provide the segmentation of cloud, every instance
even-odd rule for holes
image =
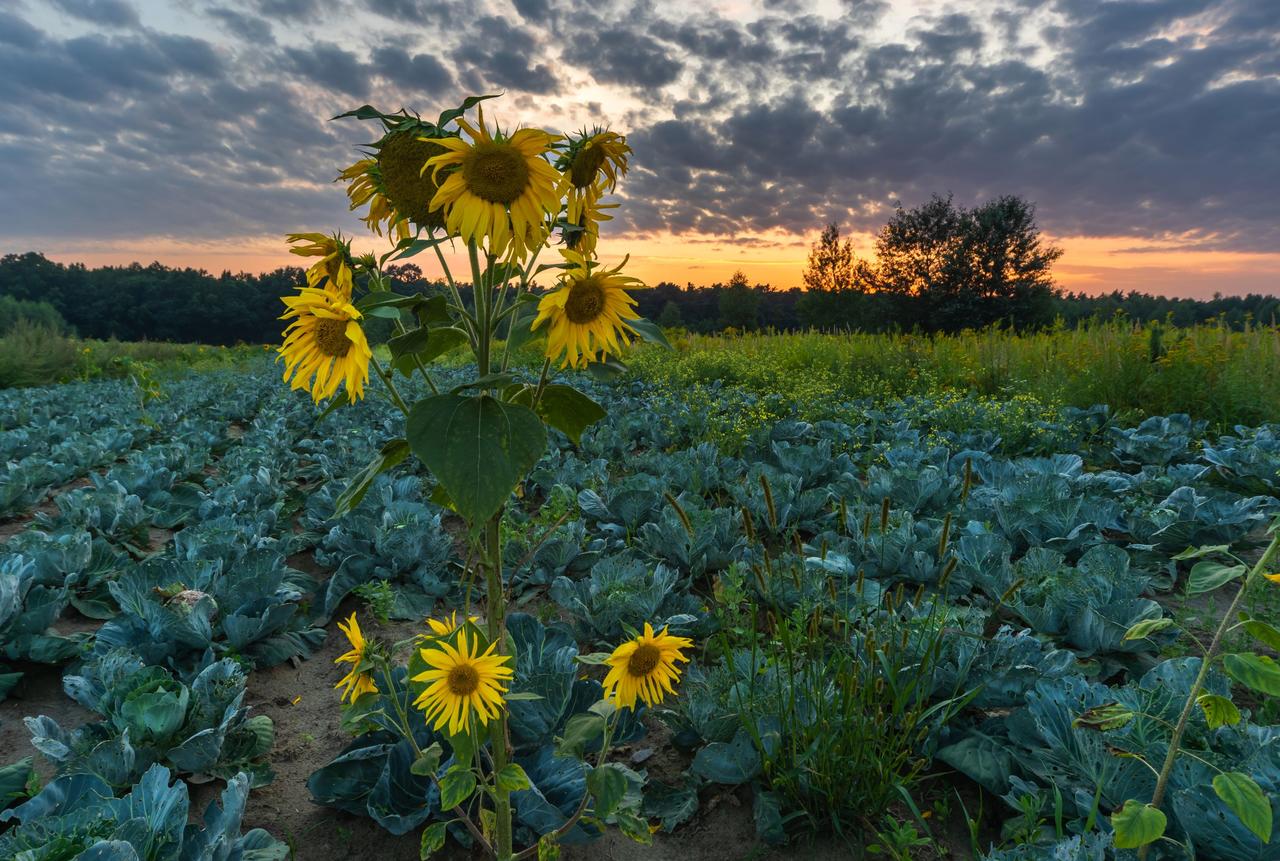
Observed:
[[[125,0],[53,0],[53,4],[66,13],[94,24],[109,27],[130,27],[139,25],[138,13],[131,4]]]
[[[172,232],[206,237],[354,224],[331,173],[352,157],[351,145],[377,136],[370,124],[326,119],[365,100],[389,110],[417,106],[427,115],[471,92],[506,91],[503,120],[522,114],[569,129],[600,119],[629,134],[636,156],[620,192],[628,199],[606,231],[687,235],[731,243],[755,235],[804,235],[832,219],[847,229],[876,229],[899,200],[909,206],[950,190],[965,205],[1009,192],[1035,200],[1042,226],[1059,235],[1124,236],[1236,251],[1277,251],[1280,240],[1280,6],[1248,0],[1052,0],[954,0],[941,14],[904,10],[883,0],[844,0],[837,15],[803,0],[770,0],[734,17],[677,0],[511,0],[189,0],[165,19],[139,16],[127,0],[55,0],[56,15],[0,11],[0,165],[0,181],[12,202],[0,211],[0,242],[54,233],[92,238]]]

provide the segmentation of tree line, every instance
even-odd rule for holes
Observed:
[[[1042,240],[1031,203],[1008,195],[973,208],[958,206],[951,197],[936,197],[914,209],[899,208],[876,236],[874,258],[860,260],[834,224],[827,227],[811,249],[801,288],[775,289],[738,271],[727,282],[703,286],[665,282],[634,291],[640,313],[664,326],[709,333],[728,329],[904,331],[948,332],[997,324],[1020,330],[1041,328],[1061,319],[1068,326],[1121,316],[1140,323],[1166,320],[1182,326],[1218,319],[1235,328],[1280,320],[1280,297],[1254,294],[1198,300],[1131,292],[1091,296],[1061,291],[1052,280],[1051,267],[1063,252]],[[139,264],[93,268],[52,262],[36,251],[0,257],[0,323],[21,317],[37,325],[70,329],[84,338],[189,342],[223,345],[276,342],[280,333],[281,298],[305,281],[302,267],[283,267],[267,273],[211,274],[203,270]],[[405,285],[430,295],[442,292],[443,286],[424,278],[418,266],[407,262],[388,271]]]

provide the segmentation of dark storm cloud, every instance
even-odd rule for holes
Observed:
[[[579,107],[573,88],[585,82],[636,151],[614,229],[702,231],[732,242],[771,228],[803,234],[831,218],[847,228],[876,228],[897,198],[910,205],[951,190],[965,204],[1011,192],[1036,201],[1042,224],[1055,233],[1154,237],[1190,235],[1202,247],[1280,250],[1280,4],[1235,0],[1055,0],[957,0],[944,15],[916,15],[885,36],[886,0],[845,0],[840,15],[825,18],[801,0],[768,0],[755,20],[730,18],[707,6],[664,0],[520,0],[493,6],[474,0],[191,0],[208,38],[168,34],[124,0],[56,0],[56,19],[0,12],[0,166],[0,182],[16,203],[0,210],[0,238],[73,233],[93,238],[174,232],[209,237],[333,224],[346,213],[340,191],[326,180],[372,132],[371,124],[322,120],[359,103],[429,108],[469,92],[505,90],[517,105]],[[49,22],[70,16],[95,25],[86,35],[60,35]]]

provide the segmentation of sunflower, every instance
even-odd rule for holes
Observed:
[[[624,263],[612,269],[597,268],[593,272],[587,257],[575,251],[562,250],[561,255],[571,264],[562,277],[561,286],[542,297],[531,328],[536,329],[549,321],[546,355],[549,359],[561,360],[563,366],[582,367],[608,350],[619,352],[629,332],[635,332],[627,321],[640,318],[634,309],[635,301],[624,291],[629,286],[644,286],[636,279],[619,274]]]
[[[566,226],[562,228],[562,237],[567,248],[578,252],[587,257],[594,256],[599,236],[599,222],[612,220],[612,216],[604,211],[617,208],[618,204],[601,204],[599,191],[593,189],[591,194],[584,196],[578,207],[578,219],[574,222],[566,222]]]
[[[567,189],[567,216],[570,223],[578,223],[583,209],[593,197],[597,199],[605,191],[615,191],[619,176],[625,175],[628,167],[628,157],[632,152],[623,135],[598,128],[592,132],[583,131],[580,136],[570,142],[569,146],[557,163],[558,169],[562,171]]]
[[[289,252],[304,257],[321,257],[306,272],[308,285],[313,288],[322,287],[326,277],[333,289],[348,302],[353,292],[353,278],[350,263],[350,249],[339,233],[332,236],[315,233],[294,233],[287,235],[287,242],[297,245]]]
[[[366,204],[370,207],[361,219],[369,230],[379,236],[383,235],[384,224],[391,237],[398,241],[408,238],[410,233],[408,220],[394,210],[388,198],[376,158],[366,158],[358,161],[340,172],[338,179],[348,183],[347,194],[351,203],[349,208],[353,211]]]
[[[438,179],[441,171],[455,168],[441,183],[431,203],[432,208],[441,210],[448,229],[470,243],[487,237],[489,253],[501,257],[510,249],[514,257],[521,258],[547,234],[541,226],[546,213],[558,214],[560,207],[558,188],[560,176],[544,157],[557,137],[542,130],[521,129],[508,136],[492,132],[486,127],[481,107],[476,127],[459,118],[458,125],[469,135],[470,141],[451,137],[428,139],[448,151],[429,159],[427,169]]]
[[[666,693],[674,693],[673,683],[680,678],[680,670],[676,665],[677,661],[689,661],[680,650],[692,646],[692,641],[685,638],[668,635],[666,626],[656,635],[651,625],[646,622],[643,634],[617,647],[606,662],[610,669],[603,683],[606,698],[616,701],[617,706],[634,709],[637,697],[651,707],[660,703]]]
[[[372,353],[359,323],[361,313],[334,290],[303,287],[296,296],[286,297],[282,300],[289,309],[280,319],[293,319],[284,332],[284,341],[277,351],[286,363],[283,380],[290,381],[293,389],[309,389],[316,402],[333,395],[341,383],[345,383],[348,396],[352,400],[362,398],[364,386],[368,379],[368,368]]]
[[[350,671],[333,687],[344,688],[341,702],[352,702],[363,694],[378,691],[371,674],[360,669],[368,657],[371,645],[364,637],[358,623],[356,614],[353,613],[345,623],[338,621],[338,627],[346,636],[352,648],[347,652],[335,659],[336,664],[352,664]]]
[[[447,637],[457,631],[462,624],[458,620],[457,612],[453,611],[447,616],[440,620],[433,618],[428,618],[426,621],[432,632],[435,637]],[[465,621],[474,623],[478,620],[478,616],[468,616]]]
[[[449,735],[456,735],[469,727],[473,713],[481,727],[497,716],[503,707],[503,695],[506,691],[505,683],[513,676],[513,669],[503,665],[510,661],[510,656],[493,654],[497,644],[492,644],[480,655],[478,640],[469,641],[464,628],[459,632],[456,649],[447,642],[439,642],[436,646],[420,649],[420,655],[430,669],[412,677],[412,681],[428,683],[426,688],[415,700],[414,704],[423,710],[427,719],[438,732],[448,727]]]

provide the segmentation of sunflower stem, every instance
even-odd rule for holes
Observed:
[[[476,242],[472,241],[467,244],[472,273],[473,297],[479,329],[477,336],[476,355],[478,375],[482,377],[490,373],[490,353],[492,338],[489,299],[479,264],[478,251]]]
[[[497,655],[508,655],[505,633],[505,598],[502,571],[500,529],[501,512],[489,520],[485,527],[487,590],[487,627],[490,644],[496,644]],[[512,861],[512,832],[510,792],[497,786],[496,776],[506,767],[509,757],[507,737],[507,722],[505,710],[499,710],[497,717],[489,724],[491,752],[495,777],[495,836],[494,848],[497,861]]]
[[[433,248],[439,260],[447,284],[453,297],[454,302],[460,312],[460,316],[465,324],[474,352],[478,342],[477,327],[471,316],[467,314],[460,293],[447,262],[438,244],[434,244]]]
[[[386,385],[392,400],[399,409],[407,416],[409,412],[409,409],[399,393],[393,381],[378,361],[376,357],[372,357],[370,363],[381,380]]]

